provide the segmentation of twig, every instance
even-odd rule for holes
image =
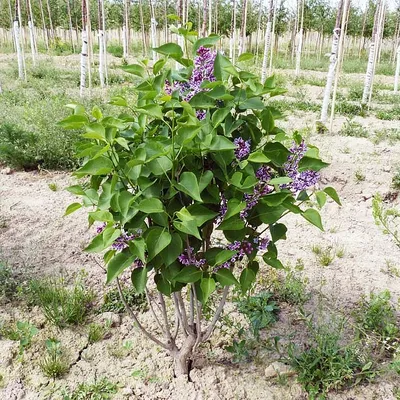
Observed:
[[[189,334],[193,334],[193,330],[191,326],[189,326],[186,310],[181,294],[181,292],[177,292],[176,295],[179,302],[182,318],[182,322],[183,322],[188,333]]]
[[[150,309],[157,324],[160,328],[163,333],[166,333],[164,328],[160,322],[157,316],[153,307],[153,304],[150,298],[150,296],[147,288],[145,288],[145,292],[147,301],[150,307]]]
[[[197,336],[196,341],[194,347],[195,349],[200,344],[201,340],[202,331],[201,330],[201,320],[202,308],[201,304],[199,304],[195,287],[192,284],[192,289],[196,305],[196,332]]]
[[[182,315],[180,311],[179,303],[177,298],[176,293],[173,293],[173,297],[174,301],[175,311],[179,321],[182,328],[182,329],[185,339],[188,335],[188,333],[183,322]]]
[[[210,325],[206,331],[202,339],[203,342],[207,340],[211,335],[216,324],[221,314],[226,301],[227,296],[229,291],[229,286],[225,286],[222,298],[221,299],[220,303],[212,321]]]
[[[142,326],[134,312],[132,310],[127,303],[120,286],[119,278],[116,279],[118,291],[121,299],[127,311],[144,335],[157,344],[167,350],[171,350],[170,349],[167,345],[163,343],[151,334]]]
[[[162,293],[159,292],[158,294],[161,305],[165,328],[165,333],[167,337],[168,342],[171,343],[173,342],[171,334],[170,327],[167,314],[165,302],[163,297]]]

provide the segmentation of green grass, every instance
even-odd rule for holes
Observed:
[[[53,378],[58,378],[64,375],[68,372],[69,368],[69,363],[66,357],[64,352],[61,347],[61,343],[56,339],[47,339],[45,343],[46,347],[46,355],[42,359],[39,364],[41,370],[46,377]]]
[[[100,307],[99,312],[109,312],[122,313],[126,312],[125,307],[120,298],[119,293],[117,289],[113,289],[106,293],[103,300],[103,303]],[[130,308],[136,311],[145,311],[148,309],[146,296],[144,293],[138,294],[133,287],[123,287],[122,291],[126,301]]]
[[[351,120],[347,120],[347,122],[343,124],[343,125],[340,131],[340,134],[346,136],[357,137],[361,137],[365,138],[369,136],[368,130],[362,125],[356,122]]]
[[[37,328],[33,325],[26,321],[18,321],[14,324],[10,324],[6,326],[2,326],[0,329],[0,337],[2,336],[10,340],[19,341],[19,352],[21,356],[25,349],[31,345],[33,337],[39,332]]]
[[[392,178],[392,187],[397,190],[400,190],[400,166],[398,166]]]
[[[79,384],[77,388],[73,391],[69,393],[64,393],[63,400],[98,400],[111,399],[118,391],[117,385],[109,381],[107,378],[104,377],[92,383],[83,383]]]
[[[0,303],[10,301],[15,297],[17,289],[17,282],[14,277],[11,269],[4,264],[0,260]]]
[[[63,279],[48,278],[48,279],[30,281],[27,292],[27,296],[29,304],[34,305],[38,305],[42,310],[47,320],[51,323],[61,328],[70,325],[77,325],[83,323],[88,313],[94,299],[94,295],[92,291],[85,286],[82,280],[78,279],[70,288]]]

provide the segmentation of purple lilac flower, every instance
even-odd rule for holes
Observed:
[[[299,192],[307,189],[312,186],[316,184],[320,178],[320,174],[317,172],[312,170],[308,170],[300,172],[298,170],[300,160],[303,158],[307,150],[307,146],[305,144],[303,140],[299,145],[294,144],[291,148],[287,161],[283,166],[283,168],[286,173],[288,177],[292,179],[292,183],[285,185],[281,185],[281,188],[287,188],[295,192]]]
[[[206,116],[206,111],[204,110],[197,110],[196,113],[196,117],[200,120],[204,120]]]
[[[227,211],[227,200],[223,193],[220,193],[221,200],[220,207],[219,215],[216,218],[215,222],[218,226],[220,224],[225,215]]]
[[[184,265],[193,265],[199,268],[200,267],[206,263],[206,259],[197,259],[194,253],[194,247],[190,247],[185,249],[183,253],[178,257],[179,262]]]
[[[250,151],[251,141],[250,139],[246,141],[242,138],[240,137],[234,139],[234,143],[236,146],[235,153],[236,159],[241,160],[245,158],[249,155]]]
[[[105,222],[101,224],[96,228],[97,235],[98,234],[99,234],[103,232],[107,224]]]
[[[117,238],[111,246],[112,249],[119,251],[121,251],[128,247],[128,242],[140,236],[141,232],[141,230],[137,230],[139,231],[135,234],[129,234],[123,231],[121,235]]]
[[[255,174],[257,179],[262,182],[267,182],[271,179],[272,175],[272,171],[270,167],[264,165],[257,169],[256,174]]]
[[[248,212],[258,204],[260,198],[272,192],[273,188],[267,185],[268,184],[257,184],[252,194],[249,194],[245,193],[244,195],[244,199],[246,203],[246,207],[240,212],[240,218],[244,219],[248,216]]]
[[[262,238],[261,237],[257,237],[255,238],[254,238],[253,242],[257,245],[257,249],[260,251],[262,251],[266,250],[270,242],[270,239],[266,237]]]

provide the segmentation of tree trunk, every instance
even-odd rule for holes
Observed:
[[[98,32],[99,54],[99,75],[100,85],[103,89],[105,83],[104,74],[104,51],[105,53],[104,44],[104,31],[102,10],[102,0],[98,0]]]
[[[259,47],[260,30],[261,26],[262,7],[262,3],[260,0],[260,7],[258,15],[257,24],[256,43],[256,48],[255,52],[256,52],[255,64],[258,65]]]
[[[70,0],[66,0],[67,8],[68,19],[69,27],[69,36],[72,48],[74,53],[75,53],[75,46],[73,38],[73,29],[71,11],[70,4]]]
[[[86,84],[86,76],[88,53],[88,49],[87,30],[86,32],[87,26],[87,15],[86,0],[82,0],[82,42],[81,59],[81,63],[80,86],[80,96],[83,97]]]
[[[400,44],[397,49],[397,53],[396,68],[395,75],[394,88],[394,92],[397,93],[398,91],[399,78],[400,70]]]
[[[236,34],[236,0],[233,0],[232,16],[231,25],[230,45],[230,58],[233,64],[235,62],[235,58],[236,50],[235,52],[236,46],[235,48]]]
[[[25,78],[23,57],[21,49],[20,38],[19,21],[16,15],[16,18],[13,23],[14,31],[14,38],[16,46],[17,55],[18,67],[18,73],[19,79],[24,80]]]
[[[195,345],[196,341],[196,337],[192,335],[188,335],[184,342],[180,350],[176,348],[170,352],[174,360],[174,372],[176,377],[184,375],[189,375],[190,371],[190,363],[193,349]]]
[[[124,3],[124,10],[123,27],[122,32],[123,52],[123,57],[126,59],[129,55],[129,8],[130,2],[129,0],[125,0]]]
[[[365,38],[364,38],[366,22],[368,11],[369,9],[368,2],[364,14],[362,28],[360,41],[359,52],[358,56],[361,57],[362,50],[364,49]]]
[[[48,14],[49,18],[50,30],[50,43],[54,38],[54,32],[53,21],[52,21],[50,5],[49,0],[46,0]]]
[[[157,42],[156,38],[157,32],[157,23],[155,14],[154,5],[152,0],[149,0],[151,17],[151,44],[152,48],[156,48],[157,46]],[[157,62],[157,53],[153,50],[152,52],[153,62]]]
[[[147,56],[146,55],[147,49],[147,41],[145,31],[144,23],[143,6],[142,0],[139,0],[139,11],[141,27],[142,40],[143,44],[143,57]]]
[[[240,36],[239,45],[239,55],[245,52],[246,50],[246,34],[247,22],[247,18],[248,0],[243,0],[242,19]]]
[[[301,11],[300,28],[298,33],[298,37],[296,53],[296,62],[295,75],[298,76],[300,72],[301,60],[302,49],[303,41],[303,33],[304,13],[304,4],[305,0],[301,0]]]
[[[269,0],[268,4],[268,8],[267,12],[268,18],[265,34],[264,43],[264,50],[262,66],[261,75],[261,81],[263,84],[266,78],[267,70],[268,57],[271,43],[271,34],[272,20],[273,4],[273,0]]]
[[[204,37],[206,36],[207,28],[207,0],[203,0],[203,14],[202,31],[202,36]]]
[[[328,116],[328,109],[332,86],[335,77],[335,73],[337,65],[339,40],[342,33],[342,26],[343,0],[341,0],[338,6],[338,10],[336,19],[335,28],[333,31],[332,45],[330,59],[330,63],[328,71],[326,84],[324,94],[321,113],[321,119],[320,119],[323,124],[326,124]]]

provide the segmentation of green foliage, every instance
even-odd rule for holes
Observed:
[[[86,287],[81,278],[77,279],[71,287],[68,287],[64,279],[47,278],[42,280],[33,280],[29,282],[27,293],[28,303],[31,305],[36,305],[41,308],[47,320],[51,323],[61,328],[70,325],[77,325],[83,323],[92,303],[94,296],[93,292]]]
[[[134,288],[130,287],[122,287],[122,292],[126,302],[131,309],[137,311],[143,312],[148,309],[146,297],[144,293],[138,294]],[[103,304],[100,307],[99,312],[110,312],[123,313],[126,311],[119,294],[118,289],[114,289],[107,292],[104,296]]]
[[[130,341],[124,341],[123,343],[119,342],[108,346],[107,348],[111,356],[112,356],[118,359],[121,359],[128,356],[131,352],[133,347],[133,343]]]
[[[110,322],[105,325],[95,323],[91,323],[88,327],[88,342],[91,344],[103,340],[110,328]]]
[[[376,194],[373,199],[372,204],[372,211],[375,222],[377,225],[382,227],[384,233],[390,235],[396,244],[400,247],[400,235],[398,230],[398,226],[400,219],[400,211],[395,208],[389,208],[385,207],[380,194]]]
[[[12,270],[0,261],[0,303],[2,303],[11,300],[15,296],[17,288],[17,283],[13,275]]]
[[[355,342],[345,345],[343,343],[343,328],[345,321],[337,322],[331,321],[328,323],[315,326],[310,318],[306,323],[308,329],[311,336],[309,343],[303,349],[291,343],[288,348],[288,360],[298,375],[297,380],[304,388],[308,393],[311,399],[324,399],[329,391],[356,384],[364,380],[372,379],[375,373],[372,367],[372,361],[362,356],[360,346]]]
[[[342,127],[340,131],[341,134],[345,136],[358,137],[363,137],[365,138],[369,136],[367,129],[362,125],[356,122],[351,120],[347,120],[347,121]]]
[[[366,180],[366,176],[365,176],[364,172],[359,169],[358,168],[355,172],[354,176],[356,181],[357,182],[361,182]]]
[[[275,279],[273,282],[274,297],[278,298],[280,302],[284,302],[295,305],[301,305],[305,303],[310,297],[310,295],[307,291],[307,287],[306,286],[308,282],[308,278],[302,278],[297,270],[288,268],[285,272],[285,276]]]
[[[238,311],[243,314],[248,318],[252,332],[255,337],[259,337],[260,334],[260,330],[264,329],[277,321],[279,310],[279,308],[273,298],[273,294],[268,292],[262,292],[254,296],[249,296],[238,302]]]
[[[239,341],[235,340],[234,339],[232,345],[226,346],[225,349],[227,351],[233,355],[233,362],[238,363],[247,361],[249,359],[250,355],[247,344],[247,340],[243,339]]]
[[[391,304],[391,296],[390,291],[386,290],[377,294],[371,292],[369,299],[364,296],[355,312],[355,318],[361,327],[360,333],[365,334],[373,333],[381,339],[385,340],[386,342],[396,340],[399,332],[399,327],[397,326],[396,311],[395,307]]]
[[[333,261],[335,257],[335,252],[332,246],[328,246],[324,248],[322,246],[318,245],[312,245],[312,250],[315,255],[317,260],[321,266],[329,266]]]
[[[99,380],[93,383],[83,383],[79,384],[77,388],[73,392],[64,394],[64,400],[99,400],[112,399],[113,395],[117,393],[118,389],[117,385],[109,381],[107,378],[104,377]]]
[[[67,359],[61,347],[61,343],[57,339],[51,338],[52,339],[47,339],[45,343],[46,347],[46,354],[40,362],[39,364],[42,371],[44,375],[50,378],[58,378],[62,376],[68,372],[69,368],[69,364]]]
[[[400,167],[397,167],[396,171],[392,178],[392,185],[394,189],[400,190]]]
[[[399,120],[400,118],[400,107],[396,105],[394,105],[391,109],[387,110],[381,110],[377,111],[376,116],[378,119],[385,120]]]
[[[25,348],[30,347],[33,337],[39,332],[37,328],[33,325],[28,322],[21,321],[17,321],[15,326],[9,326],[1,327],[0,334],[10,340],[19,341],[19,346],[20,344],[19,350],[21,356],[25,349]]]

